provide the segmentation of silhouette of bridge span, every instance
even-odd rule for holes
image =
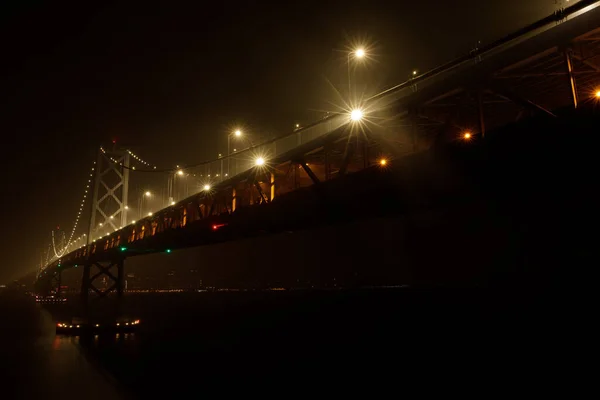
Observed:
[[[129,178],[133,172],[157,170],[127,149],[101,148],[88,186],[93,191],[90,229],[77,243],[72,241],[37,273],[37,290],[42,293],[59,292],[62,271],[76,267],[83,269],[82,294],[86,300],[91,292],[102,297],[115,290],[121,296],[124,285],[124,261],[129,257],[239,239],[260,233],[310,227],[353,218],[361,213],[354,200],[368,192],[374,199],[384,199],[399,158],[449,142],[461,141],[467,143],[485,140],[489,132],[523,119],[539,116],[559,120],[563,111],[595,106],[600,99],[600,2],[584,0],[466,55],[371,97],[355,102],[354,108],[325,118],[310,125],[221,157],[186,167],[186,171],[204,180],[199,191],[179,201],[170,201],[166,207],[143,217],[133,221],[129,217]],[[108,277],[114,283],[106,290],[100,290],[92,284],[100,277]],[[107,211],[103,205],[106,199],[113,200],[113,210]],[[110,228],[99,232],[98,224]],[[115,179],[108,183],[109,173]]]

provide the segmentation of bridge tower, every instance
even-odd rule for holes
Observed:
[[[88,254],[86,262],[83,266],[83,274],[81,284],[81,294],[83,306],[87,310],[90,292],[94,292],[99,298],[105,297],[112,292],[116,292],[118,298],[122,297],[124,286],[124,257],[118,257],[113,260],[96,260],[92,251],[93,241],[109,232],[115,231],[127,225],[129,172],[130,168],[130,153],[125,149],[107,149],[100,147],[97,158],[93,186],[93,193],[87,240]]]
[[[98,223],[106,224],[105,229],[117,230],[127,224],[129,172],[130,168],[130,154],[125,149],[108,151],[100,146],[96,164],[93,194],[91,205],[90,226],[89,224],[88,241],[93,240],[93,236],[96,232],[98,227]]]

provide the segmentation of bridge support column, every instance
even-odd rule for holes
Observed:
[[[478,89],[477,94],[478,107],[479,119],[479,126],[482,139],[483,138],[485,137],[485,119],[484,108],[483,95],[483,91]]]
[[[60,287],[61,289],[61,276],[62,274],[60,270],[56,270],[53,274],[51,282],[51,289],[54,289],[57,298],[61,296]]]
[[[565,58],[570,87],[570,93],[572,102],[575,109],[578,107],[578,96],[575,77],[574,74],[572,56],[572,49],[566,48],[564,51]]]
[[[331,177],[331,150],[331,146],[332,145],[328,144],[324,146],[324,159],[325,179],[326,181],[330,179]]]
[[[237,197],[236,189],[234,187],[232,190],[232,206],[231,208],[232,212],[235,212],[236,209]]]
[[[412,147],[412,151],[415,152],[418,150],[418,110],[414,109],[412,109],[409,113],[411,124],[411,129],[410,134]]]
[[[95,293],[99,299],[108,296],[112,291],[116,292],[118,298],[122,297],[124,289],[124,257],[119,259],[108,261],[90,261],[85,264],[83,270],[81,292],[81,296],[84,307],[89,303],[89,297],[91,292]],[[95,282],[98,278],[103,278],[108,279],[107,286],[103,288],[99,288]]]
[[[275,196],[275,177],[274,173],[271,173],[270,176],[270,201],[273,201]]]

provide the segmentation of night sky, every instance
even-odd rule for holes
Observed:
[[[238,123],[259,134],[281,134],[292,130],[295,123],[306,124],[322,116],[321,110],[333,110],[331,103],[341,103],[332,87],[342,88],[347,80],[346,55],[353,43],[365,44],[372,57],[357,76],[372,94],[405,80],[413,69],[424,71],[469,51],[480,40],[485,43],[555,11],[555,0],[370,1],[352,2],[313,1],[291,2],[197,2],[196,6],[169,0],[159,8],[145,3],[92,8],[84,4],[57,2],[4,2],[0,9],[1,72],[0,121],[4,144],[0,171],[2,182],[2,251],[4,261],[0,267],[0,283],[34,269],[49,244],[51,230],[58,225],[70,232],[97,147],[114,139],[159,166],[172,167],[215,157],[226,150],[226,133]],[[77,235],[85,232],[87,223],[83,220]]]

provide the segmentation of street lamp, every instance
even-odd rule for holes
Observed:
[[[139,218],[141,219],[143,215],[144,202],[145,198],[150,198],[152,195],[153,194],[149,191],[147,191],[143,193],[143,196],[140,196],[139,199],[139,206],[138,204],[139,212]]]
[[[264,158],[260,157],[258,157],[255,161],[256,166],[262,166],[266,163],[265,162]]]
[[[229,176],[230,172],[230,164],[231,146],[231,137],[234,136],[238,138],[242,137],[243,133],[240,129],[236,129],[235,131],[227,135],[228,142],[227,143],[227,157],[228,155],[227,162],[227,176]],[[221,176],[224,176],[223,166],[223,162],[221,159]],[[235,148],[234,151],[235,153]]]
[[[358,48],[348,53],[347,67],[348,69],[348,78],[349,96],[352,96],[351,85],[351,80],[350,61],[350,57],[352,56],[356,59],[362,59],[366,54],[364,49],[362,48]]]
[[[211,187],[209,184],[205,184],[203,187],[204,192],[205,191],[209,191]]]

